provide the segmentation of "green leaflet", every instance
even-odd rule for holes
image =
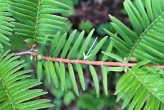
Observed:
[[[47,55],[46,50],[46,45],[44,44],[45,45],[41,45],[41,54],[43,55]]]
[[[56,68],[58,68],[58,71],[61,73],[59,73],[61,81],[61,88],[63,92],[64,90],[66,82],[65,79],[65,74],[66,70],[65,72],[65,67],[64,63],[61,62],[60,64],[60,68],[57,64],[59,63],[56,63]],[[59,69],[60,69],[60,70],[59,71]]]
[[[152,106],[155,100],[155,97],[151,95],[148,102],[147,102],[145,107],[143,108],[146,110],[146,109],[150,109]]]
[[[130,77],[126,78],[125,82],[126,81],[128,82],[126,84],[121,86],[117,86],[115,93],[116,94],[120,93],[118,97],[118,98],[123,96],[124,94],[123,93],[128,91],[129,90],[131,86],[128,85],[132,83],[133,83],[134,79],[135,80],[133,76],[128,76]],[[121,93],[120,94],[121,91],[125,91]]]
[[[81,32],[78,38],[73,46],[70,51],[67,57],[68,58],[73,58],[74,54],[76,53],[78,48],[79,48],[81,42],[84,36],[84,32],[85,31]]]
[[[127,56],[127,53],[129,53],[129,49],[126,47],[127,46],[123,44],[125,43],[121,40],[117,40],[119,39],[117,38],[115,36],[111,38],[111,41],[112,43],[118,50],[123,56]]]
[[[54,51],[57,45],[60,38],[60,32],[56,33],[58,34],[55,34],[54,38],[51,44],[50,51],[50,55],[53,56]]]
[[[18,109],[28,110],[32,109],[31,110],[33,109],[36,110],[37,109],[41,109],[46,108],[42,105],[45,103],[49,103],[51,101],[47,99],[42,99],[40,100],[35,100],[30,102],[26,102],[19,105],[18,104]],[[45,105],[49,107],[55,107],[50,104]],[[35,104],[34,104],[30,106],[27,106],[31,103],[37,103]]]
[[[51,61],[48,61],[49,70],[52,80],[53,81],[55,86],[58,88],[59,84],[57,76],[54,65]]]
[[[9,50],[3,53],[0,53],[0,61],[11,51]]]
[[[42,61],[38,61],[37,68],[37,77],[39,81],[41,81],[43,77],[42,76],[42,67],[43,69],[42,65]]]
[[[71,80],[73,88],[77,96],[79,96],[79,93],[76,81],[73,68],[72,64],[68,64],[68,67]]]
[[[141,98],[140,99],[140,100],[136,106],[135,109],[139,109],[137,110],[142,109],[142,107],[147,99],[147,98],[149,94],[149,92],[147,91],[143,93]],[[158,104],[157,107],[158,109]]]
[[[127,34],[126,36],[126,33],[120,29],[121,28],[116,25],[117,24],[111,23],[112,25],[115,29],[116,31],[117,29],[117,31],[121,36],[122,34],[122,37],[125,41],[129,47],[133,46],[134,42],[133,43],[132,38],[131,40]]]
[[[45,67],[46,78],[49,84],[50,84],[51,80],[51,77],[49,65],[48,62],[50,61],[45,61],[44,65]]]
[[[26,91],[25,94],[23,94],[17,97],[17,101],[18,103],[28,100],[29,98],[36,97],[46,94],[47,94],[47,92],[43,92],[43,90],[39,89],[34,90],[30,91],[30,93]],[[31,95],[30,97],[28,96]],[[27,94],[28,94],[28,95],[27,96]]]
[[[70,47],[72,41],[75,36],[75,35],[77,31],[78,30],[74,30],[69,37],[66,43],[62,52],[61,58],[62,57],[63,59],[66,55]]]
[[[94,28],[93,30],[91,30],[83,44],[82,49],[81,47],[80,51],[78,55],[78,59],[81,59],[83,56],[83,54],[86,50],[88,46],[92,36],[94,32]]]
[[[107,77],[108,79],[107,74],[107,67],[106,67],[102,65],[101,67],[102,71],[102,77],[103,85],[105,92],[106,95],[108,95],[108,82]]]
[[[160,101],[158,100],[157,99],[154,103],[154,105],[157,105],[155,106],[153,106],[152,109],[155,110],[159,110],[161,105],[160,106]],[[161,110],[162,110],[162,109],[161,108]]]
[[[124,69],[124,67],[107,67],[108,72],[109,71],[118,72],[122,72]]]
[[[150,24],[150,21],[146,12],[144,9],[144,7],[141,0],[136,0],[137,9],[138,9],[143,18],[144,24],[145,22],[147,26],[148,25]]]
[[[160,52],[157,50],[149,46],[142,43],[140,43],[140,45],[141,49],[142,47],[144,51],[147,51],[145,52],[159,59],[164,59],[164,53]],[[147,49],[144,49],[145,47]],[[143,48],[143,47],[144,47],[144,48]]]
[[[142,99],[142,95],[146,92],[146,90],[142,85],[141,87],[137,92],[132,100],[132,101],[129,107],[129,110],[133,110],[135,106],[140,99],[141,97]]]
[[[85,87],[85,81],[83,72],[82,68],[80,64],[75,64],[78,74],[80,80],[80,84],[81,84],[83,90],[87,89]]]
[[[143,28],[141,24],[139,23],[141,22],[139,21],[144,22],[140,19],[140,21],[138,19],[140,17],[136,16],[139,15],[136,11],[133,5],[131,5],[131,1],[130,0],[126,0],[126,2],[124,2],[124,7],[128,13],[128,16],[131,18],[129,18],[135,31],[137,32],[135,33],[141,33],[143,30]]]
[[[147,64],[151,62],[148,60],[145,61],[143,61],[135,65],[132,69],[133,70],[135,70],[142,66]]]
[[[93,66],[91,65],[89,65],[89,69],[90,69],[93,80],[96,92],[97,96],[98,98],[100,93],[99,87],[99,83],[97,74]]]
[[[52,5],[52,6],[61,7],[63,9],[69,9],[69,6],[66,5],[58,1],[53,1],[51,0],[51,4],[48,2],[50,1],[44,0],[43,1],[43,3],[47,5]]]
[[[129,94],[126,97],[123,103],[122,108],[125,108],[130,102],[138,89],[140,87],[140,84],[136,83],[133,85],[133,87],[130,89]],[[117,98],[117,100],[120,100],[120,98]],[[136,81],[135,81],[136,82]]]
[[[106,51],[104,52],[111,53],[113,46],[111,42],[110,43]],[[106,61],[108,59],[108,55],[106,55],[104,54],[102,58],[102,61]]]
[[[105,42],[105,41],[107,38],[107,36],[102,39],[101,40],[91,52],[91,56],[87,59],[93,59],[98,52],[101,48]]]
[[[66,41],[66,34],[64,34],[61,38],[57,46],[56,47],[56,48],[53,53],[53,57],[57,57],[59,54],[64,45]]]
[[[129,38],[133,41],[135,41],[138,37],[136,33],[131,30],[120,21],[116,18],[110,15],[109,16],[113,23],[119,27],[126,35],[128,35]],[[106,33],[108,30],[105,29]],[[120,33],[120,35],[121,35],[121,34]]]
[[[124,62],[124,60],[119,56],[115,54],[111,53],[101,52],[104,54],[120,62]]]
[[[10,55],[5,56],[7,57],[3,56],[1,62],[0,61],[0,66],[2,66],[2,67],[8,64],[7,60],[8,60],[12,57],[13,57],[14,54],[8,54]],[[4,65],[3,66],[3,64],[4,64]]]

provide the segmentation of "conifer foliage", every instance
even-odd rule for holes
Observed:
[[[83,31],[79,34],[77,34],[77,30],[72,31],[70,35],[66,31],[68,21],[66,17],[59,16],[63,13],[65,13],[69,10],[69,6],[56,0],[0,0],[0,77],[0,110],[34,110],[52,107],[55,105],[48,103],[51,101],[47,99],[39,99],[35,98],[47,93],[40,89],[34,89],[34,87],[41,84],[41,82],[46,80],[49,84],[53,84],[56,88],[60,87],[62,92],[67,89],[66,79],[66,74],[68,73],[72,84],[72,88],[78,97],[79,95],[79,90],[81,85],[82,90],[86,90],[84,68],[89,70],[93,81],[97,98],[100,94],[100,81],[98,75],[100,74],[102,78],[102,82],[105,93],[108,94],[108,81],[107,77],[109,71],[119,71],[124,73],[116,85],[115,95],[117,95],[117,101],[123,99],[122,110],[126,107],[130,110],[142,110],[140,109],[149,110],[164,110],[164,73],[163,69],[164,59],[164,30],[163,32],[164,24],[164,0],[135,0],[135,2],[128,0],[124,0],[124,7],[129,17],[133,29],[129,28],[116,18],[110,15],[111,23],[117,34],[110,32],[110,30],[104,29],[108,36],[103,37],[96,44],[97,37],[93,42],[91,39],[94,32],[94,28],[85,38],[85,32]],[[14,53],[5,50],[4,47],[10,49],[10,37],[21,37],[25,38],[26,43],[35,44],[30,50],[22,52]],[[20,59],[21,55],[25,55],[30,54],[35,59],[37,79],[33,79],[29,74],[32,70],[24,69],[26,65],[25,61]],[[101,51],[101,50],[107,39],[111,39],[106,51]],[[101,53],[103,57],[96,62],[95,59],[98,53]],[[95,66],[100,66],[101,70],[101,74],[96,70]],[[132,65],[131,62],[132,58],[136,58],[136,63]],[[109,58],[113,59],[117,62],[108,62]],[[77,82],[77,76],[79,80],[80,86]],[[95,44],[94,46],[88,44]]]

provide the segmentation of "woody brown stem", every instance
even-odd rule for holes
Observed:
[[[39,54],[38,53],[30,50],[28,51],[21,52],[15,53],[13,54],[16,55],[21,55],[19,56],[27,55],[31,55],[35,57]]]
[[[37,57],[38,56],[38,52],[37,52],[34,50],[36,46],[36,44],[32,44],[34,45],[31,45],[31,49],[26,51],[14,53],[14,55],[21,55],[19,56],[26,55],[32,55],[33,57]]]
[[[47,57],[43,56],[43,59],[56,62],[71,63],[88,64],[86,65],[98,65],[111,66],[115,66],[119,67],[117,66],[122,67],[131,67],[136,65],[136,63],[131,63],[117,62],[110,62],[96,61],[81,60],[72,60],[68,59],[58,58]],[[148,66],[160,68],[164,69],[164,66],[158,66],[152,65],[148,65]]]
[[[99,65],[110,66],[125,67],[131,67],[136,65],[136,63],[132,63],[118,62],[110,62],[96,61],[81,60],[68,59],[60,58],[54,58],[46,56],[42,56],[43,59],[46,60],[57,62],[70,63],[86,64],[89,65]],[[30,50],[28,51],[21,52],[17,53],[13,53],[16,55],[25,55],[29,54],[27,55],[33,55],[31,56],[37,57],[38,54],[39,53],[32,50]],[[161,68],[162,69],[164,69],[164,66],[149,65],[146,66]]]

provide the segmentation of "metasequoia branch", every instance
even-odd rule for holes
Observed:
[[[117,62],[110,62],[96,61],[81,60],[72,60],[60,58],[55,58],[42,56],[43,58],[43,59],[56,62],[71,63],[88,64],[86,65],[97,65],[112,66],[127,67],[131,67],[136,65],[136,63],[131,63]],[[159,68],[164,69],[164,66],[157,66],[153,65],[149,65],[147,66],[155,67]]]
[[[109,66],[124,67],[131,67],[136,65],[136,63],[132,63],[118,62],[110,62],[96,61],[82,60],[65,59],[63,58],[54,58],[46,56],[42,56],[41,55],[42,59],[56,62],[71,63],[88,64],[86,65],[100,65]],[[36,53],[34,50],[31,50],[22,52],[14,53],[16,55],[32,55],[33,57],[37,57],[39,55],[37,51]],[[164,66],[149,65],[146,66],[156,67],[159,68],[164,69]]]

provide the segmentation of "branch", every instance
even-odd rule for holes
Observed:
[[[38,56],[38,52],[37,52],[34,50],[36,46],[36,44],[32,44],[34,45],[31,45],[31,49],[26,51],[14,53],[14,55],[20,55],[21,56],[26,55],[30,55],[34,57],[37,57]]]
[[[37,57],[38,55],[38,53],[32,50],[28,50],[30,51],[18,52],[19,53],[14,53],[14,55],[21,55],[19,56],[28,55],[32,55],[33,57]]]
[[[88,64],[86,65],[97,65],[112,66],[127,67],[131,67],[136,65],[136,63],[132,63],[118,62],[110,62],[96,61],[81,60],[73,60],[61,58],[54,58],[45,56],[41,56],[42,58],[42,59],[56,62],[71,63]],[[31,50],[22,52],[14,53],[16,55],[30,55],[36,58],[39,54],[40,56],[40,54],[32,49]],[[164,66],[149,65],[146,66],[161,68],[162,69],[164,69]]]
[[[86,65],[100,65],[109,66],[113,66],[126,67],[126,66],[131,67],[136,65],[136,63],[131,63],[117,62],[109,62],[95,61],[81,60],[72,60],[60,58],[55,58],[42,56],[43,58],[43,59],[56,62],[71,63],[88,64]],[[158,66],[152,65],[148,65],[148,66],[160,68],[164,69],[164,66]]]

